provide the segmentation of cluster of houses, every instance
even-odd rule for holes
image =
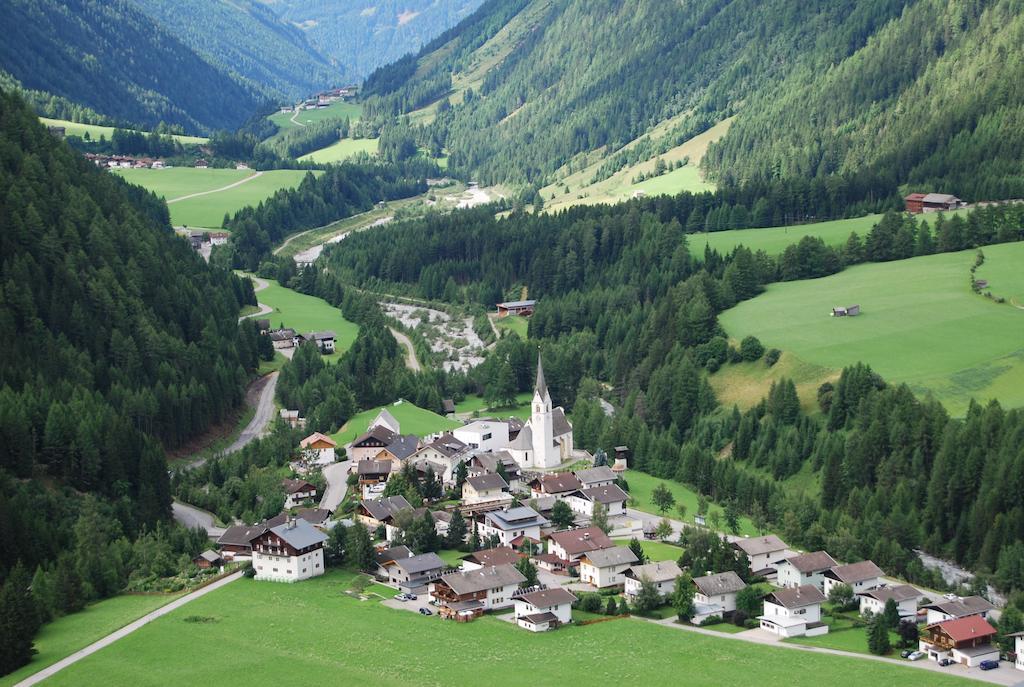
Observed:
[[[230,237],[229,232],[219,231],[214,232],[195,230],[188,231],[189,242],[193,249],[200,250],[204,244],[210,244],[211,246],[226,245]]]
[[[269,320],[262,320],[259,322],[266,322],[266,328],[260,327],[260,332],[269,336],[274,348],[279,350],[296,348],[307,342],[314,342],[320,351],[325,354],[335,353],[336,333],[329,330],[301,334],[290,328],[282,328],[273,330],[269,329]]]
[[[116,168],[135,169],[162,169],[166,166],[163,160],[146,157],[138,157],[127,155],[120,155],[96,153],[85,153],[85,158],[99,167],[112,169]]]
[[[282,106],[280,112],[283,113],[289,113],[296,109],[308,110],[325,108],[340,100],[346,100],[355,96],[358,91],[358,86],[353,85],[344,87],[328,89],[304,100],[296,106]]]

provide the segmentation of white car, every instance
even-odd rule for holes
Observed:
[[[913,661],[921,660],[926,657],[925,653],[921,651],[915,651],[908,656],[908,660]]]
[[[404,602],[405,601],[410,600],[410,598],[407,594],[403,593],[399,593],[393,597],[395,600]]]

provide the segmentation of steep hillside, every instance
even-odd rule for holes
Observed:
[[[290,99],[299,98],[317,90],[336,84],[341,78],[341,72],[307,42],[305,34],[292,24],[278,17],[271,8],[258,0],[134,0],[148,15],[187,45],[226,72],[233,73],[263,88]]]
[[[416,51],[423,45],[473,12],[483,0],[362,0],[263,0],[279,15],[305,32],[310,42],[344,70],[347,78],[359,80],[378,67],[393,62],[407,53]]]
[[[202,59],[126,0],[0,0],[0,22],[5,28],[4,40],[0,42],[0,66],[29,90],[48,92],[85,106],[114,119],[150,126],[162,121],[194,130],[235,127],[245,120],[258,105],[254,91]]]

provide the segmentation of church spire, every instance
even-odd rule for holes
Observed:
[[[535,390],[542,398],[548,395],[548,393],[544,376],[540,352],[538,352],[537,372],[536,379]]]

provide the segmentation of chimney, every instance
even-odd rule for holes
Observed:
[[[590,538],[590,534],[589,532],[585,532],[583,536],[584,541],[585,540],[589,540]]]

